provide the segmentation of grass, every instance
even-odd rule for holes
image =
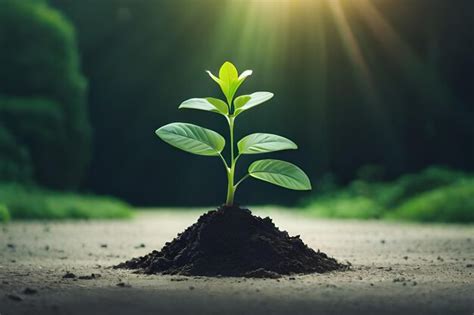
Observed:
[[[8,222],[10,218],[10,215],[8,210],[6,206],[2,204],[0,204],[0,222]]]
[[[304,210],[313,215],[322,217],[339,218],[374,219],[390,219],[429,222],[445,222],[468,223],[474,222],[474,175],[438,167],[432,167],[415,174],[404,175],[391,182],[372,182],[365,180],[356,180],[345,187],[321,191],[315,196],[304,202]]]
[[[387,217],[392,217],[398,219],[412,220],[430,222],[474,222],[474,180],[460,182],[450,186],[438,188],[410,199],[404,203],[393,213],[388,213]]]
[[[74,193],[57,192],[30,186],[8,183],[0,183],[0,200],[3,206],[0,206],[0,222],[5,222],[10,218],[14,220],[21,219],[98,219],[129,218],[132,214],[131,206],[115,198],[90,195],[81,195]]]
[[[308,211],[313,214],[323,217],[336,218],[358,218],[362,219],[379,218],[381,214],[381,209],[379,205],[369,198],[362,196],[349,196],[339,195],[341,196],[334,197],[322,198],[311,204]]]

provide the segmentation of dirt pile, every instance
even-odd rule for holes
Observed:
[[[277,277],[283,275],[302,273],[320,273],[347,268],[334,259],[321,252],[317,252],[306,246],[298,236],[290,237],[286,231],[280,231],[273,223],[269,217],[263,218],[253,216],[249,210],[236,207],[224,207],[210,211],[200,217],[197,222],[189,227],[172,241],[165,244],[161,251],[154,251],[145,256],[132,259],[120,264],[116,268],[136,269],[142,272],[150,274],[156,273],[188,275],[211,276]]]

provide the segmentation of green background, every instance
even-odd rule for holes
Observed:
[[[283,135],[295,141],[300,150],[270,155],[297,163],[308,173],[316,189],[329,181],[344,185],[358,177],[387,180],[434,165],[444,165],[463,171],[474,171],[473,43],[474,5],[473,1],[409,0],[349,1],[295,1],[87,0],[16,1],[0,0],[0,180],[33,183],[57,190],[71,190],[113,195],[137,205],[215,205],[225,201],[226,179],[218,158],[199,157],[180,152],[160,141],[154,133],[157,128],[172,121],[192,122],[226,134],[225,120],[212,114],[176,110],[181,101],[193,97],[222,96],[217,86],[208,77],[204,70],[216,72],[223,61],[230,60],[241,70],[252,69],[255,73],[242,85],[241,94],[262,90],[276,93],[272,101],[242,115],[236,124],[237,139],[253,132],[269,132]],[[292,204],[312,194],[291,191],[254,181],[247,181],[239,189],[235,200],[245,204]],[[244,171],[254,157],[241,158],[239,170]]]

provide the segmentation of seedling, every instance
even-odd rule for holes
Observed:
[[[281,136],[265,133],[254,133],[246,136],[237,143],[238,153],[235,155],[234,128],[236,118],[244,112],[257,106],[273,98],[273,93],[267,92],[256,92],[249,95],[242,95],[233,99],[241,84],[253,73],[249,69],[239,75],[235,66],[229,62],[225,62],[220,68],[218,77],[207,71],[209,75],[220,87],[227,101],[211,97],[201,98],[194,98],[184,101],[178,108],[183,109],[193,109],[213,112],[224,116],[229,125],[230,139],[230,157],[228,163],[222,154],[225,144],[225,138],[215,131],[192,124],[176,122],[164,126],[156,130],[156,134],[164,141],[173,146],[187,152],[199,155],[220,157],[225,167],[228,183],[226,205],[233,206],[235,191],[243,181],[249,177],[256,178],[288,189],[299,190],[311,190],[311,184],[306,174],[297,166],[286,161],[271,159],[257,160],[249,166],[248,173],[235,183],[235,175],[236,165],[240,156],[244,154],[259,154],[284,150],[297,149],[297,145],[293,141]]]

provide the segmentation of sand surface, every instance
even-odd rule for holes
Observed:
[[[314,219],[287,211],[260,209],[255,214],[271,216],[276,225],[294,235],[298,234],[312,248],[321,250],[343,262],[350,261],[353,266],[351,271],[266,279],[218,278],[137,275],[129,271],[110,269],[113,265],[132,257],[143,255],[154,249],[158,249],[199,218],[200,212],[186,211],[159,211],[141,212],[131,221],[31,222],[12,223],[0,227],[0,314],[253,314],[474,314],[474,226],[394,223],[371,221],[345,221]],[[63,279],[67,271],[79,276],[101,275],[90,279]]]

